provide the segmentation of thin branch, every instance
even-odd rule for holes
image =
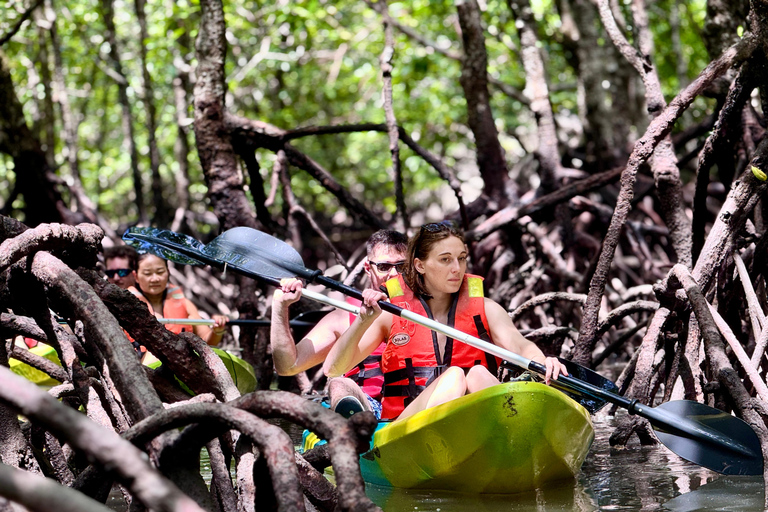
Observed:
[[[440,177],[448,183],[457,198],[462,223],[465,228],[469,228],[469,222],[460,182],[457,178],[454,170],[443,163],[441,159],[420,145],[407,133],[403,127],[398,126],[398,132],[400,140],[413,151],[422,158],[437,171]],[[311,127],[299,128],[283,132],[282,139],[287,141],[302,137],[327,134],[350,133],[366,131],[388,132],[387,124],[362,123],[364,124]]]
[[[227,404],[211,403],[187,403],[169,410],[162,411],[137,423],[124,433],[124,437],[139,445],[147,442],[154,437],[164,432],[193,423],[204,425],[211,431],[211,422],[217,422],[229,429],[235,429],[247,436],[257,445],[268,464],[280,510],[304,510],[302,493],[298,487],[298,475],[294,460],[292,445],[289,437],[280,427],[272,425],[250,413]]]
[[[759,339],[761,331],[765,328],[766,319],[760,305],[747,270],[742,258],[735,252],[733,257],[736,268],[745,293],[748,305],[748,310],[751,321],[752,328],[755,339]]]
[[[733,368],[728,357],[718,328],[710,311],[710,306],[706,300],[699,285],[689,270],[682,265],[676,264],[669,273],[668,286],[683,288],[688,298],[700,327],[709,367],[715,380],[725,388],[730,396],[735,409],[739,414],[756,432],[761,442],[763,456],[768,455],[768,432],[764,421],[760,414],[752,404],[753,400],[736,372]]]
[[[659,307],[658,302],[655,302],[639,300],[634,302],[626,303],[619,306],[610,311],[601,322],[598,329],[598,336],[601,336],[622,319],[631,314],[641,312],[647,312],[654,313]]]
[[[381,15],[387,22],[411,39],[417,42],[426,48],[429,48],[442,55],[458,62],[462,61],[462,55],[449,49],[444,48],[436,42],[429,39],[406,25],[401,23],[390,16],[385,8],[381,7],[382,2],[373,2],[370,0],[365,0],[366,4]],[[530,101],[522,92],[494,77],[488,72],[487,81],[496,87],[504,94],[526,106],[530,104]]]
[[[397,119],[394,111],[393,102],[392,74],[393,70],[393,58],[395,51],[395,45],[392,24],[388,22],[388,15],[384,21],[385,46],[380,57],[383,84],[382,88],[383,106],[385,113],[386,124],[395,185],[395,197],[398,212],[402,222],[402,231],[407,232],[409,224],[404,197],[402,169],[399,147],[399,141]],[[380,0],[381,10],[387,10],[386,0]]]
[[[583,311],[583,321],[580,333],[579,341],[574,350],[574,361],[588,365],[595,345],[600,307],[610,269],[623,227],[628,217],[634,195],[634,187],[638,170],[651,156],[656,146],[670,131],[677,120],[694,100],[714,80],[736,64],[749,56],[758,44],[757,38],[751,35],[747,35],[706,67],[699,76],[674,99],[660,115],[652,120],[646,132],[636,143],[621,179],[621,187],[616,206],[594,273],[590,282],[588,298]]]
[[[465,234],[467,240],[477,241],[485,238],[495,231],[527,215],[531,215],[546,208],[551,207],[570,199],[614,182],[622,175],[624,168],[615,168],[586,178],[562,187],[557,190],[521,206],[508,206],[500,210],[479,225]]]
[[[6,43],[20,30],[22,25],[43,2],[45,0],[37,0],[34,4],[29,7],[22,15],[17,22],[6,35],[0,38],[0,48]]]
[[[530,299],[519,306],[513,311],[509,313],[512,320],[519,318],[522,314],[531,309],[538,306],[552,302],[559,301],[565,301],[583,304],[587,296],[583,294],[578,294],[563,292],[549,292],[537,296]]]
[[[361,202],[351,195],[348,190],[336,181],[330,173],[318,163],[281,139],[287,132],[267,123],[246,119],[227,112],[224,116],[224,123],[227,129],[235,139],[246,139],[248,143],[243,143],[241,147],[250,147],[249,151],[258,148],[263,148],[276,152],[282,149],[285,153],[290,164],[307,172],[321,183],[325,189],[332,193],[341,203],[362,221],[369,226],[379,229],[387,227],[384,222]]]
[[[714,306],[708,304],[711,313],[715,322],[724,338],[736,356],[739,362],[754,386],[757,393],[763,401],[768,402],[768,387],[765,382],[760,376],[756,366],[750,360],[741,344],[734,334],[730,327],[722,317]]]

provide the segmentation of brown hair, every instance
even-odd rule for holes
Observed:
[[[138,270],[138,253],[133,247],[126,245],[116,245],[118,246],[109,247],[103,250],[105,265],[108,260],[115,258],[127,258],[131,270]]]
[[[454,222],[448,220],[437,223],[431,223],[422,225],[417,234],[411,238],[408,245],[406,261],[405,267],[402,275],[407,285],[417,295],[428,299],[432,297],[426,290],[423,277],[415,268],[414,262],[416,258],[421,260],[425,260],[432,249],[437,243],[452,236],[459,238],[464,244],[465,240],[463,232]]]
[[[395,230],[383,229],[372,234],[366,243],[366,252],[369,257],[373,254],[374,249],[379,245],[385,245],[399,252],[404,252],[407,250],[408,238],[405,234]]]

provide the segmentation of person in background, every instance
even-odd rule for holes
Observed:
[[[202,318],[197,308],[184,294],[180,287],[169,283],[169,272],[166,260],[152,254],[146,253],[138,256],[138,263],[136,275],[136,285],[128,288],[135,296],[147,304],[151,313],[158,318],[171,318],[198,319]],[[214,315],[215,324],[212,328],[204,325],[165,324],[166,328],[177,334],[181,332],[193,332],[210,345],[218,345],[226,329],[227,317],[222,315]]]
[[[297,279],[285,279],[273,295],[270,339],[274,364],[278,375],[285,376],[295,375],[322,363],[333,345],[354,320],[356,316],[340,309],[328,313],[297,345],[291,333],[289,323],[289,306],[301,298],[302,282]],[[363,410],[373,411],[377,418],[380,414],[381,390],[383,379],[380,368],[381,349],[372,351],[369,358],[362,360],[343,377],[332,379],[329,383],[329,395],[331,408],[347,417]],[[381,230],[371,235],[366,244],[366,258],[364,269],[368,276],[370,289],[378,290],[384,282],[398,275],[404,263],[407,238],[405,234],[392,230]],[[347,297],[348,302],[356,306],[360,306],[360,301]]]
[[[363,302],[359,315],[331,349],[324,364],[324,371],[328,377],[340,376],[384,343],[388,343],[382,355],[382,369],[385,380],[382,419],[404,419],[420,411],[499,383],[495,376],[499,360],[480,350],[380,309],[378,301],[387,299],[387,295],[372,288],[363,292]],[[404,273],[385,283],[391,303],[433,319],[545,365],[547,383],[568,371],[557,358],[545,356],[540,349],[517,330],[505,309],[483,295],[482,278],[466,273],[468,253],[461,230],[448,221],[425,224],[409,242]]]
[[[138,253],[133,247],[125,245],[119,245],[104,249],[105,273],[109,282],[118,286],[123,289],[127,289],[131,286],[134,286],[136,281],[136,273],[138,262]]]

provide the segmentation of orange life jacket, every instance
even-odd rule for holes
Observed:
[[[186,307],[185,296],[181,287],[169,283],[164,293],[162,317],[167,318],[188,318],[188,312]],[[165,328],[177,334],[183,332],[193,332],[193,326],[177,324],[165,324]],[[136,295],[142,302],[146,303],[151,313],[155,313],[147,298],[139,291]]]
[[[395,419],[411,401],[448,367],[455,366],[467,369],[479,364],[487,367],[492,374],[496,374],[499,362],[496,358],[476,348],[448,337],[442,358],[439,352],[437,333],[425,327],[394,315],[388,341],[382,357],[381,365],[384,376],[382,419]],[[448,317],[448,325],[485,341],[492,342],[485,313],[482,277],[466,274],[460,289],[454,296]],[[386,282],[390,300],[393,304],[418,314],[432,318],[432,314],[425,300],[416,296],[405,283],[401,275]]]
[[[381,356],[386,346],[386,342],[382,342],[376,350],[362,361],[354,368],[345,374],[345,377],[350,378],[358,384],[364,392],[376,400],[381,402],[382,394],[382,387],[384,383],[384,377],[381,368]],[[362,303],[357,299],[348,297],[346,301],[351,304],[359,307]],[[350,313],[350,325],[356,319],[356,314]]]

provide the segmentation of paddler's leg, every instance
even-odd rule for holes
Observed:
[[[397,420],[403,419],[425,409],[439,405],[464,395],[467,390],[466,380],[463,369],[458,367],[450,367],[434,381],[412,402],[408,405],[398,417]]]
[[[485,367],[481,365],[476,365],[469,370],[466,377],[467,385],[467,392],[472,393],[500,383],[499,380]]]

